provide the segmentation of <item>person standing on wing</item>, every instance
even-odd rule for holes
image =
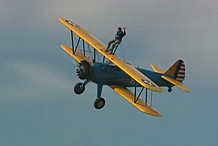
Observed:
[[[113,53],[115,47],[116,47],[122,42],[122,38],[126,35],[126,27],[123,27],[123,32],[121,27],[118,27],[117,34],[116,32],[115,39],[111,40],[108,44],[107,49],[104,51],[107,52]],[[109,47],[112,45],[112,48]]]

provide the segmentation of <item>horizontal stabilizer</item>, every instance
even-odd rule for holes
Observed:
[[[152,64],[150,65],[155,72],[160,73],[164,73],[165,71],[161,68],[154,64]]]
[[[161,78],[162,78],[176,86],[187,92],[191,92],[189,88],[184,85],[183,83],[169,77],[165,76],[161,76]]]
[[[127,88],[114,85],[110,85],[110,87],[120,95],[134,106],[140,110],[141,111],[145,113],[153,116],[157,116],[160,117],[161,115],[158,111],[151,107],[147,104],[140,98],[136,101],[138,102],[134,102],[134,96],[135,96],[132,92],[127,89]]]

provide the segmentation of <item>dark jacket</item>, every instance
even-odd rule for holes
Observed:
[[[115,34],[115,39],[120,40],[121,42],[122,38],[126,35],[125,29],[124,31],[117,31],[116,36]]]

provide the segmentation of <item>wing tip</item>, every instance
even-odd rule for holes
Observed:
[[[149,106],[149,107],[150,108],[146,107],[145,106],[146,110],[144,109],[140,109],[143,113],[151,115],[151,116],[160,117],[162,116],[161,113],[160,113],[156,110],[153,108]],[[149,109],[149,110],[148,111],[148,109]]]
[[[70,48],[70,47],[64,44],[61,44],[61,48],[63,49]]]
[[[188,87],[185,91],[184,89],[184,91],[191,93],[191,91]]]
[[[143,113],[148,114],[155,117],[162,117],[162,116],[159,112],[155,113],[149,113],[145,112]]]
[[[62,17],[60,17],[57,19],[61,22],[64,20],[66,20]]]

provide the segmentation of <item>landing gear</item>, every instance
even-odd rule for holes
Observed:
[[[74,87],[74,92],[77,94],[82,94],[84,92],[85,88],[86,87],[82,84],[84,83],[77,83]]]
[[[172,92],[172,88],[170,86],[168,89],[168,92]]]
[[[101,98],[102,88],[103,85],[101,84],[97,84],[97,98],[94,103],[94,106],[96,109],[100,109],[104,107],[105,103],[105,102],[104,98]]]
[[[105,99],[103,98],[101,98],[102,86],[103,86],[102,84],[98,84],[97,87],[97,98],[94,103],[94,107],[97,109],[100,109],[104,107],[105,105]],[[83,93],[85,89],[85,85],[90,81],[88,80],[87,80],[83,83],[77,83],[74,87],[74,92],[77,94],[81,94]]]
[[[82,94],[84,92],[86,84],[87,85],[89,81],[88,79],[83,83],[77,83],[74,87],[74,92],[77,94]]]
[[[104,107],[105,103],[105,102],[104,98],[97,98],[94,103],[94,107],[97,109],[100,109]]]

